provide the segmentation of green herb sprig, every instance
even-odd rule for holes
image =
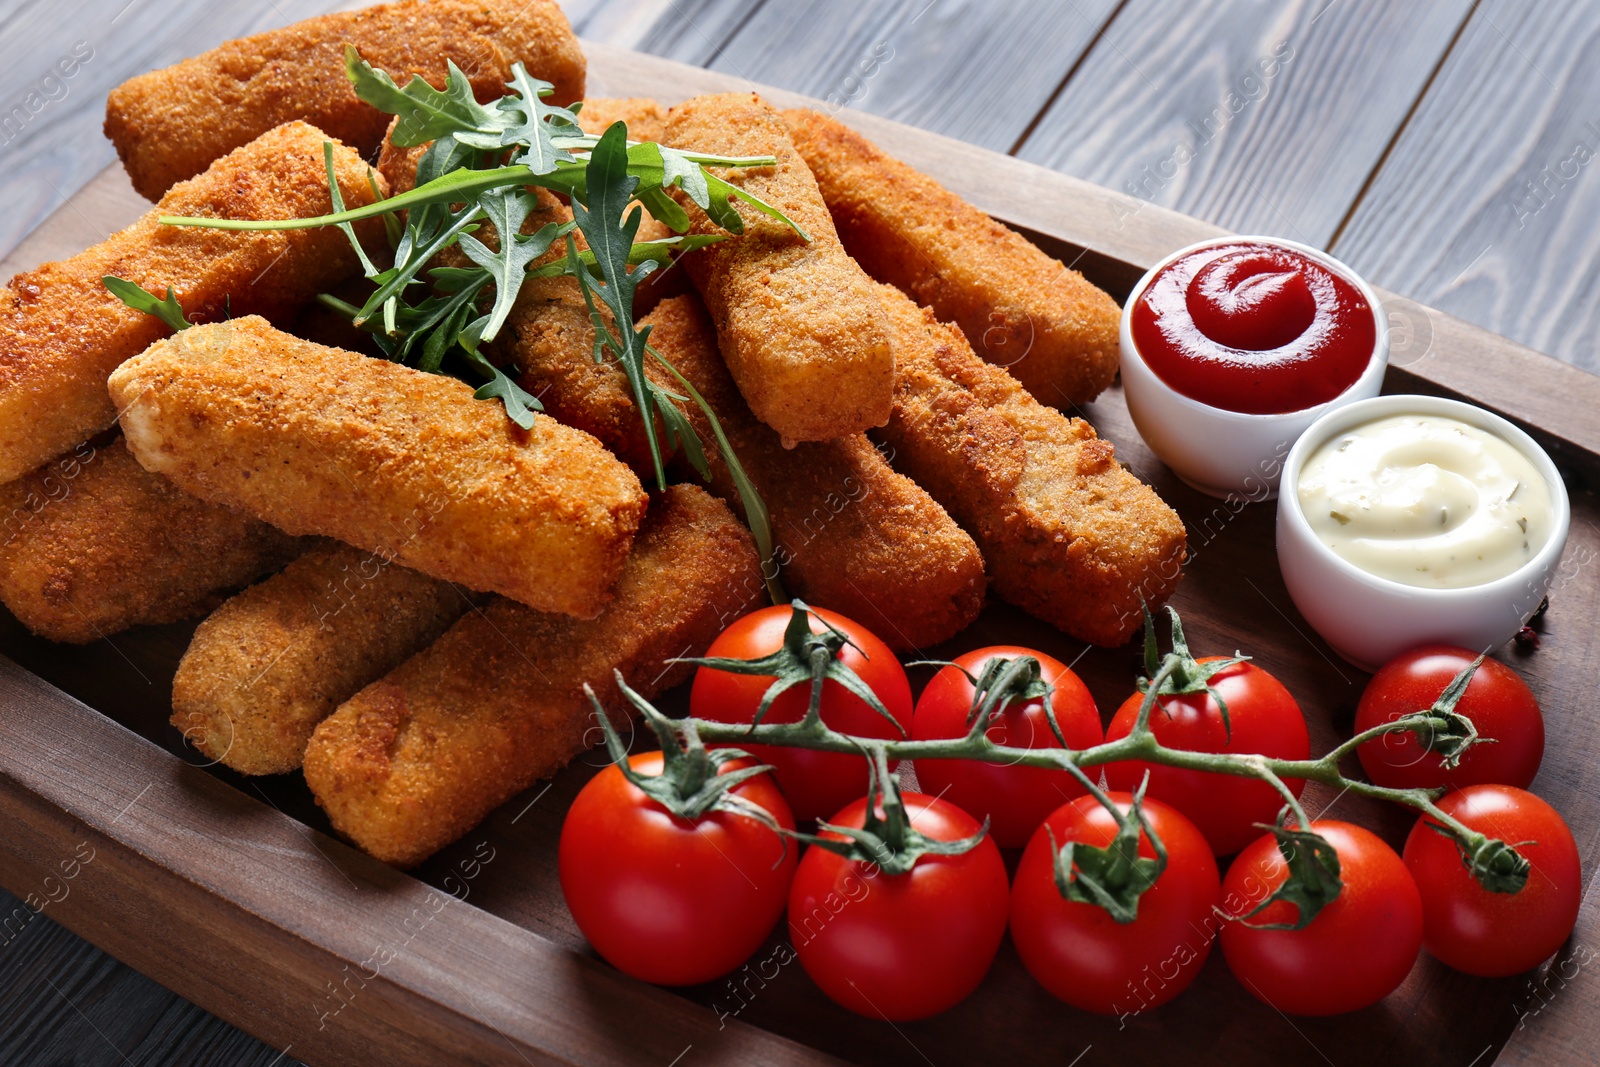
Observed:
[[[244,231],[276,231],[338,226],[350,240],[374,290],[360,308],[326,294],[318,299],[370,333],[388,358],[433,373],[453,373],[479,382],[477,398],[499,400],[514,423],[529,429],[542,404],[481,351],[501,330],[527,278],[572,276],[579,284],[596,331],[595,359],[615,359],[628,379],[645,431],[657,486],[666,486],[664,453],[676,447],[704,479],[710,476],[705,449],[680,405],[695,404],[705,413],[763,559],[763,573],[775,603],[788,599],[777,580],[768,510],[730,447],[714,410],[648,341],[649,330],[633,323],[633,294],[641,282],[682,253],[744,232],[736,200],[789,226],[804,240],[810,237],[781,211],[707,169],[773,165],[775,158],[718,156],[629,141],[620,121],[598,136],[584,133],[577,120],[581,104],[561,108],[543,101],[554,89],[515,64],[505,97],[480,104],[467,77],[451,62],[442,90],[415,76],[403,87],[346,46],[346,74],[361,100],[399,118],[389,138],[396,147],[429,146],[419,159],[414,189],[361,207],[346,208],[333,171],[332,145],[324,146],[332,212],[309,219],[249,220],[160,216],[162,224]],[[380,270],[361,245],[351,224],[382,217],[393,251],[393,266]],[[540,206],[535,187],[569,197],[575,219],[521,232]],[[690,216],[668,191],[679,188],[727,234],[686,235]],[[679,236],[648,242],[635,241],[641,217],[640,204]],[[647,356],[665,368],[684,392],[663,388],[645,373]],[[430,267],[440,253],[457,245],[472,266]],[[496,232],[493,245],[477,236],[488,225]],[[582,232],[587,248],[579,250],[573,231]],[[566,256],[549,254],[565,245]]]

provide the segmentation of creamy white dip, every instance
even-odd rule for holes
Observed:
[[[1316,535],[1341,557],[1368,573],[1405,584],[1430,588],[1462,588],[1486,583],[1513,573],[1539,551],[1552,533],[1553,508],[1548,485],[1528,457],[1501,437],[1451,417],[1429,415],[1401,415],[1378,418],[1338,435],[1317,449],[1303,465],[1296,490],[1305,516]]]

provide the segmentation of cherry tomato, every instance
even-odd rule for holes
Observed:
[[[781,915],[797,863],[797,847],[751,816],[715,811],[693,823],[674,815],[637,788],[614,765],[604,769],[582,788],[566,816],[559,843],[558,868],[563,895],[580,931],[600,955],[623,972],[654,984],[685,985],[709,981],[737,968],[759,948]],[[779,825],[793,830],[794,822],[784,798],[767,774],[737,785],[733,792],[768,810]],[[630,766],[644,775],[661,772],[660,752],[630,756]],[[722,773],[750,765],[742,759],[723,766]]]
[[[1427,826],[1428,816],[1420,818],[1407,839],[1402,858],[1418,884],[1424,906],[1424,947],[1445,964],[1473,975],[1492,977],[1514,975],[1530,969],[1557,951],[1573,930],[1581,902],[1583,885],[1576,843],[1562,817],[1542,799],[1521,789],[1500,785],[1472,785],[1447,795],[1438,802],[1441,809],[1474,830],[1512,844],[1533,865],[1525,885],[1515,894],[1493,892],[1481,886],[1463,863],[1455,843]]]
[[[1199,752],[1251,753],[1292,760],[1309,758],[1309,736],[1302,711],[1286,688],[1269,673],[1247,662],[1218,672],[1210,681],[1227,705],[1231,735],[1214,698],[1204,693],[1162,697],[1151,711],[1150,726],[1158,741],[1166,747]],[[1140,760],[1107,764],[1106,777],[1111,788],[1132,792],[1148,770],[1150,774],[1147,795],[1168,802],[1196,824],[1219,857],[1234,853],[1262,834],[1256,823],[1272,824],[1284,801],[1273,787],[1259,779],[1146,764]],[[1130,735],[1144,697],[1136,692],[1121,705],[1106,732],[1107,742]],[[1285,779],[1297,797],[1303,789],[1304,780]],[[1221,657],[1204,657],[1198,663],[1214,662]]]
[[[1221,899],[1219,872],[1206,840],[1192,822],[1164,802],[1146,798],[1142,811],[1168,851],[1168,866],[1139,899],[1136,920],[1121,925],[1098,905],[1065,900],[1054,880],[1054,850],[1070,841],[1101,847],[1111,844],[1118,829],[1107,808],[1088,795],[1061,806],[1033,835],[1017,869],[1011,899],[1010,931],[1026,969],[1052,994],[1074,1007],[1099,1013],[1124,1015],[1165,1004],[1193,982],[1208,956],[1220,921],[1211,910]],[[1128,812],[1131,796],[1124,793],[1109,794],[1121,811]],[[1147,835],[1141,835],[1139,850],[1141,856],[1155,856]]]
[[[1224,923],[1220,939],[1227,964],[1240,983],[1260,1000],[1288,1015],[1332,1015],[1356,1010],[1380,1001],[1402,983],[1416,960],[1423,937],[1423,909],[1417,886],[1398,855],[1377,836],[1358,826],[1334,820],[1313,820],[1312,828],[1328,840],[1339,857],[1343,890],[1301,930],[1260,930],[1235,922]],[[1240,852],[1222,881],[1225,905],[1234,915],[1244,914],[1265,899],[1286,880],[1288,869],[1274,837],[1267,833]],[[1292,903],[1277,901],[1247,921],[1256,924],[1294,922],[1297,913]]]
[[[1541,763],[1544,746],[1544,726],[1539,706],[1526,684],[1512,669],[1493,659],[1483,660],[1454,709],[1472,720],[1480,735],[1495,742],[1470,746],[1454,769],[1443,770],[1440,758],[1409,732],[1390,733],[1360,746],[1357,753],[1365,773],[1375,784],[1399,788],[1459,787],[1476,784],[1503,784],[1526,788],[1533,780]],[[1359,733],[1409,713],[1429,709],[1455,677],[1476,659],[1476,653],[1448,646],[1426,646],[1403,654],[1383,666],[1368,683],[1358,706],[1354,730]]]
[[[795,817],[801,824],[828,816],[867,792],[868,770],[866,760],[859,756],[742,743],[740,747],[772,768]],[[812,631],[823,632],[818,616],[847,635],[856,647],[844,646],[838,657],[865,681],[892,716],[909,733],[912,716],[911,686],[894,653],[866,628],[836,613],[813,607]],[[701,667],[695,675],[690,698],[691,714],[699,718],[732,723],[751,723],[772,677],[737,674]],[[748,659],[763,657],[780,649],[792,611],[787,605],[756,610],[734,622],[710,646],[707,657]],[[831,680],[823,685],[821,716],[826,725],[844,733],[875,738],[897,738],[901,736],[890,723],[859,698]],[[802,720],[810,701],[810,684],[800,684],[779,695],[762,720],[768,724]]]
[[[802,966],[824,993],[841,1005],[868,1018],[902,1021],[927,1017],[956,1005],[976,988],[989,969],[1006,929],[1008,887],[1004,866],[995,845],[985,837],[974,849],[955,856],[924,855],[908,873],[891,877],[877,867],[812,846],[802,859],[790,893],[788,919],[791,939]],[[906,792],[902,797],[913,827],[930,838],[955,841],[978,833],[981,824],[955,806],[927,795]],[[864,797],[827,820],[837,826],[862,827],[867,809]]]
[[[980,819],[990,818],[990,834],[1000,848],[1022,848],[1042,821],[1064,801],[1085,793],[1078,781],[1066,771],[965,760],[924,760],[917,763],[918,782],[927,792],[938,795]],[[987,663],[996,658],[1033,657],[1039,661],[1043,680],[1054,688],[1049,705],[1070,748],[1090,748],[1104,740],[1099,715],[1090,693],[1076,674],[1060,661],[1033,650],[1011,646],[995,646],[968,652],[953,661],[972,675],[979,676]],[[968,732],[968,717],[976,691],[970,679],[955,667],[944,667],[933,677],[917,701],[911,736],[919,740],[965,737]],[[1060,747],[1048,723],[1043,700],[1036,698],[1025,703],[1011,703],[986,731],[992,741],[1018,747]]]

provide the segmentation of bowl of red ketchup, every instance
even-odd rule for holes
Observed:
[[[1148,270],[1129,296],[1121,320],[1121,371],[1126,400],[1137,429],[1158,457],[1186,483],[1212,496],[1260,501],[1275,498],[1287,453],[1302,433],[1326,411],[1379,393],[1387,364],[1389,344],[1382,305],[1371,287],[1340,261],[1311,246],[1273,237],[1233,236],[1204,241],[1178,250]]]

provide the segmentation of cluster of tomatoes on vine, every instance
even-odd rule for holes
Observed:
[[[825,994],[856,1013],[898,1022],[950,1009],[980,985],[1008,929],[1025,968],[1049,993],[1082,1010],[1125,1016],[1159,1006],[1188,988],[1218,941],[1229,968],[1249,992],[1287,1014],[1330,1015],[1378,1002],[1402,983],[1423,947],[1449,966],[1480,976],[1517,975],[1554,954],[1573,929],[1582,890],[1576,845],[1559,813],[1528,791],[1543,754],[1543,723],[1537,701],[1511,668],[1461,649],[1422,647],[1384,666],[1370,682],[1357,709],[1355,750],[1367,782],[1346,781],[1334,756],[1311,762],[1305,717],[1284,685],[1244,657],[1191,659],[1174,615],[1174,651],[1161,661],[1147,626],[1147,676],[1104,727],[1090,692],[1068,666],[1034,649],[978,648],[941,667],[914,703],[904,667],[871,631],[837,614],[797,603],[741,617],[699,659],[688,720],[671,721],[617,681],[655,730],[663,750],[629,757],[606,719],[614,763],[577,796],[561,833],[559,870],[569,910],[597,953],[628,974],[664,986],[705,983],[737,969],[762,946],[786,912],[789,950]],[[1371,831],[1343,821],[1295,816],[1305,779],[1240,773],[1257,756],[1424,809],[1400,855]],[[1150,759],[1098,759],[1093,750],[1148,737]],[[920,793],[899,789],[890,754],[913,751]],[[1004,760],[950,757],[987,743],[1011,754]],[[1207,764],[1193,754],[1217,754],[1230,773],[1170,763]],[[1010,879],[999,849],[1023,850]]]

